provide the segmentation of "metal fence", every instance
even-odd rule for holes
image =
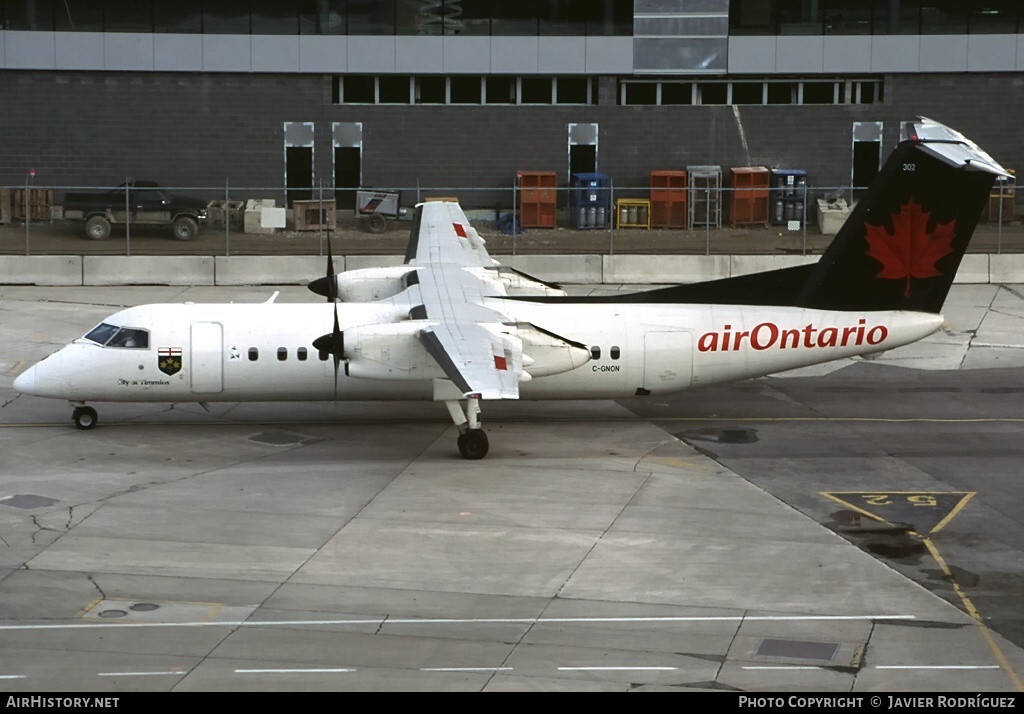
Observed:
[[[335,253],[400,254],[416,202],[438,198],[457,198],[493,254],[656,252],[703,254],[782,252],[804,254],[822,249],[862,188],[813,186],[802,182],[788,187],[725,187],[719,179],[687,186],[617,186],[609,180],[599,185],[556,186],[551,180],[532,183],[521,178],[507,187],[413,186],[353,188],[319,184],[315,186],[218,186],[161,186],[167,211],[144,205],[124,184],[117,186],[45,186],[27,182],[21,186],[0,186],[0,255],[224,255],[325,254],[329,239]],[[989,202],[986,219],[996,227],[993,253],[1004,250],[1004,228],[1014,250],[1024,250],[1024,237],[1016,219],[1015,190],[997,183]],[[198,235],[185,238],[172,226],[175,196],[200,198],[207,211]],[[68,210],[75,194],[91,199],[108,214],[112,229],[101,239],[86,232],[86,212]],[[357,193],[397,194],[394,210],[382,215],[384,225],[357,210]],[[774,238],[773,247],[766,247],[764,237]],[[273,227],[266,226],[269,208]],[[143,185],[138,192],[158,189]]]

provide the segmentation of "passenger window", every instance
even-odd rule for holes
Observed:
[[[318,353],[318,357],[320,361],[327,361],[329,357],[329,352],[325,350],[319,350]]]
[[[259,357],[259,352],[258,348],[252,347],[248,351],[248,359],[253,362],[257,361]]]
[[[277,357],[279,361],[286,361],[288,356],[288,352],[287,348],[281,347],[277,351]]]
[[[599,360],[601,356],[601,348],[597,346],[592,346],[590,349],[593,360]]]
[[[298,347],[296,356],[299,361],[307,361],[307,349],[304,347]]]
[[[612,360],[618,360],[620,356],[620,348],[617,346],[612,346],[610,349],[610,356]]]

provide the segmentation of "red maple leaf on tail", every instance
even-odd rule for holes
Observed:
[[[867,254],[881,263],[883,267],[876,277],[888,279],[906,279],[905,297],[909,297],[911,278],[925,278],[943,275],[936,267],[937,261],[953,252],[952,243],[956,221],[937,224],[932,232],[926,231],[931,212],[923,212],[920,205],[910,199],[900,207],[899,212],[892,214],[893,228],[892,234],[883,226],[875,226],[866,222],[866,239],[869,245]]]

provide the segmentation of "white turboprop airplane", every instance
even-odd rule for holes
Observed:
[[[996,177],[1009,176],[992,158],[958,132],[926,119],[913,124],[818,263],[726,279],[606,297],[569,297],[556,287],[495,264],[457,202],[427,202],[417,207],[404,266],[334,273],[329,254],[327,276],[310,284],[329,304],[154,304],[122,310],[20,375],[13,386],[23,394],[70,400],[77,427],[92,429],[98,414],[87,402],[170,402],[344,400],[443,400],[457,426],[459,451],[467,460],[485,457],[489,443],[480,421],[480,401],[503,399],[611,399],[663,394],[892,349],[926,337],[942,326],[941,307]]]

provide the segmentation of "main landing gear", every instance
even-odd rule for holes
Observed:
[[[98,418],[97,412],[93,407],[84,406],[76,406],[73,411],[72,417],[77,428],[84,430],[95,428]]]
[[[459,436],[457,442],[460,453],[464,459],[475,460],[484,458],[488,452],[489,446],[487,435],[480,426],[479,417],[480,412],[479,397],[468,397],[464,413],[459,401],[448,399],[445,403],[454,422],[459,431]]]

